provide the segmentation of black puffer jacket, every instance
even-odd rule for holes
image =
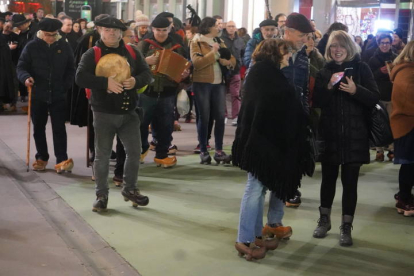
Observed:
[[[391,101],[391,97],[393,85],[390,80],[389,74],[383,74],[380,69],[381,67],[385,66],[385,61],[393,61],[398,55],[391,51],[384,53],[379,49],[377,49],[373,57],[371,57],[368,63],[373,73],[376,82],[380,92],[380,99],[383,101]]]
[[[325,147],[321,157],[322,161],[335,165],[351,163],[370,163],[367,119],[370,110],[379,101],[379,92],[372,73],[369,67],[366,63],[360,62],[360,58],[356,57],[353,61],[347,62],[337,66],[333,61],[327,64],[317,75],[313,99],[314,107],[321,107],[321,118],[319,132],[322,138],[325,143]],[[339,83],[335,85],[332,90],[328,90],[327,86],[333,73],[340,72],[349,67],[353,67],[353,79],[357,87],[356,93],[353,96],[346,92],[339,90]]]

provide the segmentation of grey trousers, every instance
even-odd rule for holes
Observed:
[[[96,194],[99,195],[108,195],[109,192],[108,181],[110,156],[111,154],[115,133],[119,137],[124,146],[126,154],[126,158],[124,168],[124,188],[131,191],[136,189],[140,159],[141,148],[140,121],[138,114],[134,111],[124,115],[111,114],[93,111],[93,123],[95,130],[95,159],[94,163]]]

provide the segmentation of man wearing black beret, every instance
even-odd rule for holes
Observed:
[[[137,182],[141,148],[140,133],[140,120],[137,110],[137,90],[149,84],[152,80],[150,71],[140,52],[123,43],[122,36],[122,30],[126,30],[126,26],[118,19],[111,17],[106,17],[96,21],[94,25],[99,26],[101,39],[96,42],[96,47],[89,49],[82,57],[76,73],[76,82],[79,87],[88,88],[92,90],[90,101],[93,114],[93,123],[95,130],[95,157],[94,166],[96,190],[96,200],[93,204],[93,211],[107,211],[109,189],[108,185],[109,163],[114,137],[116,133],[124,145],[126,153],[126,159],[124,168],[123,187],[121,193],[126,201],[131,200],[134,206],[146,206],[149,201],[148,197],[141,194],[137,187]],[[95,71],[97,63],[95,57],[103,57],[108,54],[115,54],[126,58],[130,66],[131,76],[121,83],[117,82],[113,77],[96,76]]]
[[[265,39],[274,38],[277,36],[278,32],[277,26],[277,22],[273,20],[267,19],[268,20],[263,20],[259,25],[260,28],[255,29],[251,38],[246,45],[246,47],[243,59],[243,63],[248,69],[251,61],[251,57],[258,44]]]
[[[156,154],[154,161],[156,164],[164,167],[173,167],[177,162],[176,157],[169,157],[168,154],[172,139],[175,101],[179,84],[162,74],[153,74],[154,81],[140,97],[139,104],[143,109],[144,113],[144,118],[141,127],[142,149],[142,162],[149,150],[148,135],[148,127],[153,121],[153,125],[154,130],[157,134],[157,141]],[[152,31],[149,37],[138,44],[138,47],[144,56],[147,63],[150,67],[157,66],[159,62],[159,57],[155,54],[157,50],[174,48],[174,51],[184,57],[186,57],[186,52],[182,45],[178,43],[169,35],[171,28],[170,22],[166,17],[158,16],[152,21]],[[183,79],[188,76],[188,72],[182,76]]]
[[[55,169],[59,174],[63,171],[71,171],[73,164],[72,159],[68,159],[67,150],[67,137],[65,125],[66,113],[66,93],[72,84],[75,72],[73,59],[73,54],[68,43],[63,40],[59,40],[59,36],[58,31],[63,24],[58,20],[46,18],[39,23],[39,30],[36,37],[27,44],[20,57],[17,67],[17,74],[20,82],[32,87],[32,99],[31,112],[34,132],[33,134],[37,151],[33,165],[33,170],[40,171],[44,171],[49,159],[45,130],[49,113],[51,118],[53,135],[54,151],[56,158],[56,164]]]

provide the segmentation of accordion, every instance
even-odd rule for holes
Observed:
[[[152,65],[150,68],[153,74],[161,74],[166,76],[172,80],[178,83],[182,80],[182,76],[181,76],[183,72],[191,67],[191,63],[186,59],[180,55],[173,51],[173,49],[165,49],[161,50],[155,50],[155,56],[159,57],[159,61],[157,65]]]

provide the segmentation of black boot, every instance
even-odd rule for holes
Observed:
[[[318,221],[318,225],[316,229],[314,230],[313,237],[318,238],[324,238],[327,234],[327,233],[331,228],[331,222],[330,217],[331,213],[331,209],[322,207],[319,207],[320,213],[320,217]]]
[[[208,152],[201,152],[200,155],[200,160],[201,158],[200,164],[211,164],[211,157]]]
[[[353,242],[351,232],[353,228],[352,224],[353,220],[353,216],[347,215],[343,215],[342,218],[342,224],[340,228],[340,245],[343,246],[352,246],[353,244]]]
[[[287,201],[286,200],[286,204],[285,202],[286,207],[299,207],[301,203],[301,193],[298,189],[295,193],[295,196]]]
[[[214,160],[215,160],[217,164],[220,164],[220,162],[223,162],[223,164],[230,164],[231,160],[232,160],[232,156],[230,155],[228,155],[223,151],[219,153],[216,152],[214,156]]]

